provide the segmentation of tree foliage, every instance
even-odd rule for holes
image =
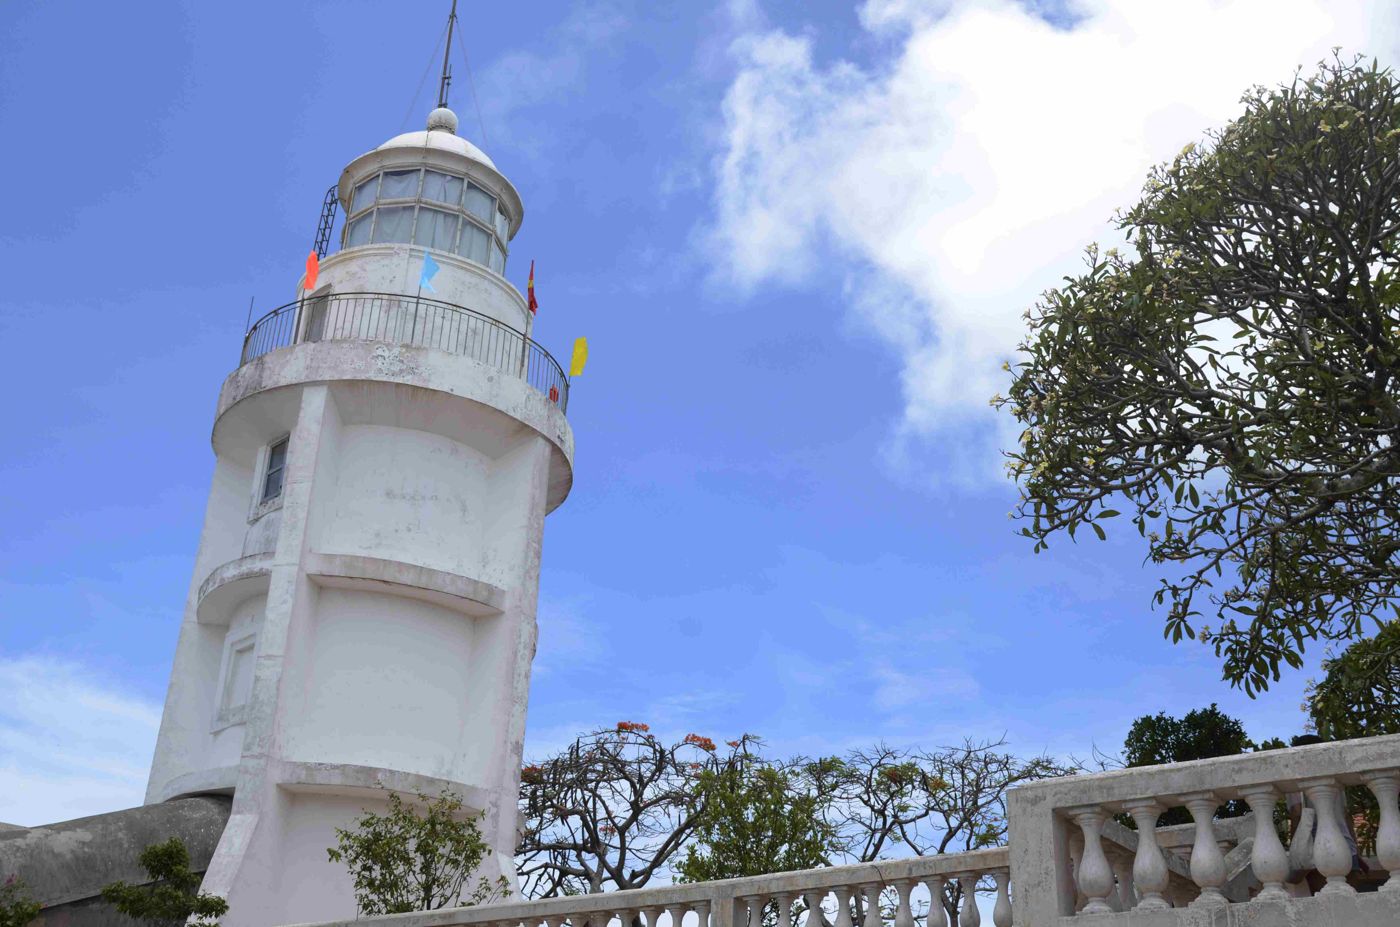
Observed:
[[[692,733],[675,744],[664,743],[642,723],[624,721],[611,728],[584,734],[561,753],[522,769],[519,803],[521,832],[516,861],[524,893],[533,898],[643,887],[677,855],[697,825],[708,797],[700,788],[701,775],[732,769],[754,740],[746,735],[721,747],[706,737]]]
[[[1256,748],[1239,720],[1226,715],[1213,702],[1208,708],[1193,710],[1180,719],[1161,713],[1141,716],[1133,722],[1124,744],[1124,764],[1129,767],[1150,766],[1240,754]],[[1163,826],[1188,823],[1192,820],[1185,808],[1174,808],[1165,812],[1158,821]],[[1218,815],[1228,817],[1238,816],[1247,812],[1247,805],[1239,800],[1222,805]]]
[[[1309,688],[1306,705],[1312,724],[1325,739],[1346,739],[1400,733],[1400,623],[1392,622],[1376,635],[1354,643],[1339,655],[1325,660],[1322,665],[1324,678]]]
[[[828,864],[835,847],[835,832],[822,818],[818,795],[800,788],[792,772],[768,764],[753,756],[744,756],[740,762],[723,769],[702,771],[697,783],[703,796],[703,807],[685,855],[676,869],[680,882],[698,882],[816,868]]]
[[[761,757],[762,742],[751,734],[727,743],[723,752],[707,739],[693,735],[669,746],[638,723],[622,722],[615,728],[586,734],[558,756],[523,769],[520,801],[523,829],[516,864],[531,898],[602,891],[604,887],[641,888],[655,873],[669,871],[691,880],[732,877],[915,854],[928,855],[1000,844],[1006,836],[1006,791],[1020,783],[1079,771],[1042,756],[1023,761],[1006,751],[1004,741],[966,742],[958,746],[921,750],[880,745],[842,755],[774,761]],[[954,884],[942,900],[948,912],[956,911],[960,896]]]
[[[228,912],[227,900],[217,896],[200,892],[201,875],[191,871],[189,852],[181,839],[173,839],[146,847],[138,857],[150,880],[150,884],[134,885],[121,881],[109,884],[102,889],[102,898],[113,905],[122,914],[158,927],[180,927],[191,921],[197,927],[218,927],[218,918]]]
[[[1003,843],[1006,833],[1006,794],[1012,787],[1031,781],[1078,772],[1043,755],[1025,761],[1005,750],[1005,741],[965,741],[960,745],[923,749],[895,747],[881,743],[866,749],[853,749],[844,755],[798,759],[791,762],[805,788],[818,797],[821,814],[835,836],[836,858],[843,862],[870,862],[897,854],[931,855],[983,848]],[[947,884],[942,902],[950,919],[961,905],[961,891],[957,883]]]
[[[397,792],[389,792],[386,814],[364,811],[351,830],[336,828],[338,846],[327,850],[330,861],[344,863],[352,876],[359,914],[363,916],[400,913],[489,903],[507,896],[511,887],[502,875],[493,880],[482,875],[464,897],[468,881],[492,852],[484,841],[477,823],[484,813],[466,816],[460,796],[446,789],[435,799],[418,792],[416,804],[406,803]]]
[[[42,906],[32,898],[25,883],[13,875],[0,884],[0,927],[27,927],[41,912]]]
[[[1400,262],[1400,84],[1388,69],[1335,59],[1275,90],[1256,88],[1244,95],[1242,116],[1150,173],[1141,201],[1118,216],[1133,255],[1090,248],[1086,271],[1048,292],[1027,315],[1030,331],[1007,398],[995,397],[1025,428],[1008,464],[1024,491],[1017,513],[1039,552],[1053,535],[1092,531],[1102,539],[1107,521],[1125,507],[1163,576],[1154,601],[1167,605],[1166,632],[1174,641],[1198,635],[1213,646],[1227,680],[1252,695],[1279,678],[1282,664],[1298,667],[1308,642],[1352,640],[1397,613],[1400,494]]]

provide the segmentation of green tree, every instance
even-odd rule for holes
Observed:
[[[835,834],[822,818],[818,795],[798,789],[790,772],[752,760],[739,765],[701,772],[699,780],[704,809],[700,815],[685,856],[677,867],[680,882],[697,882],[809,869],[827,865],[835,846]]]
[[[228,905],[225,899],[198,891],[202,875],[191,871],[189,853],[181,839],[172,839],[146,847],[138,857],[150,880],[150,884],[134,885],[121,881],[109,884],[102,889],[102,898],[113,905],[119,912],[157,927],[182,927],[192,916],[197,927],[218,927],[218,918],[227,912]]]
[[[1151,172],[1141,199],[1117,217],[1132,254],[1090,247],[1086,271],[1049,292],[1027,313],[1030,330],[1007,397],[992,399],[1025,426],[1017,448],[1008,452],[1009,468],[1023,488],[1017,514],[1038,552],[1054,536],[1089,532],[1104,538],[1107,521],[1126,508],[1162,578],[1154,601],[1167,605],[1166,634],[1174,641],[1197,636],[1213,647],[1228,681],[1253,695],[1279,678],[1282,664],[1298,668],[1308,642],[1353,640],[1400,613],[1400,442],[1400,107],[1400,83],[1387,68],[1335,59],[1279,88],[1246,92],[1241,116]]]
[[[1207,708],[1190,711],[1180,720],[1163,713],[1138,717],[1132,724],[1124,744],[1124,764],[1131,768],[1241,754],[1257,747],[1247,735],[1241,722],[1224,714],[1214,702]],[[1173,808],[1164,813],[1158,821],[1163,826],[1188,823],[1193,819],[1185,808]],[[1247,804],[1232,800],[1221,807],[1217,813],[1221,817],[1240,816],[1248,811]]]
[[[1376,635],[1352,644],[1338,656],[1323,661],[1324,678],[1309,687],[1306,706],[1312,723],[1319,735],[1330,740],[1355,738],[1400,733],[1400,623],[1391,623]]]
[[[389,792],[387,813],[364,812],[350,830],[336,828],[338,846],[327,850],[330,861],[345,863],[352,877],[360,916],[403,913],[488,903],[508,895],[509,884],[503,876],[493,880],[480,876],[468,895],[462,896],[469,878],[491,854],[476,823],[482,815],[464,816],[461,798],[449,789],[434,799],[418,792],[416,806],[405,803],[398,793]]]
[[[24,882],[12,875],[0,886],[0,927],[25,927],[38,916],[42,908],[40,904],[32,899]]]

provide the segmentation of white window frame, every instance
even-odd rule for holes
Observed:
[[[250,524],[271,512],[281,508],[286,494],[286,467],[290,460],[290,432],[262,446],[259,450],[255,465],[248,520]],[[288,445],[288,455],[283,466],[283,480],[281,490],[277,495],[267,499],[263,498],[267,474],[267,469],[270,462],[272,448],[284,442]]]
[[[252,629],[236,637],[230,636],[225,640],[217,690],[217,705],[211,729],[211,733],[246,721],[247,707],[252,697],[252,681],[256,673],[257,643],[257,629]],[[235,679],[232,674],[235,654],[248,650],[251,666],[251,672],[248,700],[235,706],[229,704]]]

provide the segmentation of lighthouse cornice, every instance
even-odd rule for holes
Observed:
[[[298,343],[266,353],[237,368],[222,385],[211,441],[217,455],[245,459],[256,451],[270,422],[294,414],[297,388],[315,384],[335,384],[345,413],[360,420],[434,432],[457,441],[469,439],[505,451],[525,428],[545,439],[552,448],[547,506],[550,512],[565,500],[573,483],[574,434],[560,406],[515,373],[443,350],[407,344],[354,340]]]

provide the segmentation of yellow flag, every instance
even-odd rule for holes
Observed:
[[[570,369],[570,377],[581,375],[588,357],[588,349],[587,340],[584,336],[575,340]]]

